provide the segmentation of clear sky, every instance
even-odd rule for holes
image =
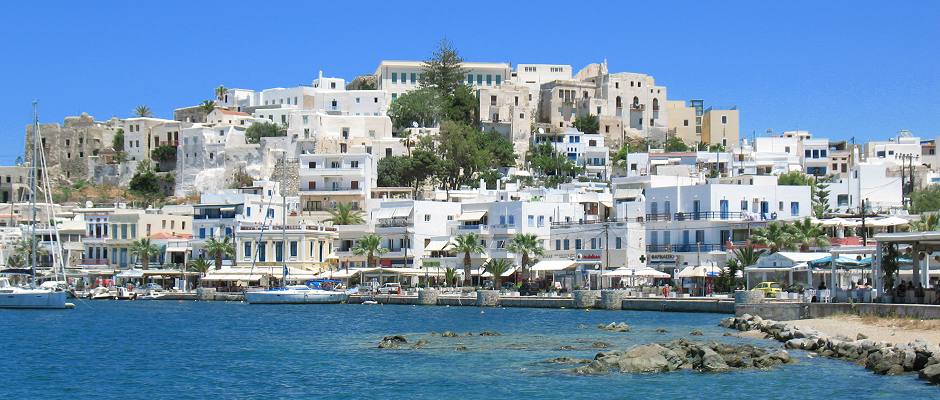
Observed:
[[[801,128],[832,139],[884,139],[904,128],[929,139],[940,135],[940,1],[836,1],[738,2],[674,1],[567,2],[448,1],[359,3],[352,1],[301,2],[175,1],[56,2],[31,0],[6,3],[0,17],[2,60],[0,86],[0,164],[10,164],[21,152],[25,126],[31,122],[31,100],[40,99],[40,120],[60,123],[65,116],[87,112],[100,120],[129,116],[136,105],[148,104],[158,117],[172,118],[172,109],[210,99],[215,86],[259,89],[310,83],[321,69],[326,75],[348,78],[373,72],[381,59],[426,59],[440,38],[449,38],[468,61],[505,61],[514,63],[567,63],[577,68],[607,59],[611,71],[646,72],[668,88],[670,99],[704,98],[707,104],[740,107],[742,136]]]

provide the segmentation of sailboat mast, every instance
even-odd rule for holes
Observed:
[[[286,286],[286,282],[288,273],[289,272],[287,262],[287,250],[288,252],[286,237],[286,216],[287,212],[286,203],[286,195],[284,192],[284,188],[279,186],[279,191],[282,198],[282,241],[281,246],[283,266],[283,271],[282,286]]]
[[[33,140],[31,166],[32,166],[31,177],[31,199],[30,203],[31,211],[31,222],[32,222],[30,234],[31,252],[31,276],[35,281],[35,271],[37,264],[37,254],[36,229],[37,219],[36,204],[38,168],[38,145],[39,147],[38,101],[33,101],[33,114],[34,120],[32,142]]]

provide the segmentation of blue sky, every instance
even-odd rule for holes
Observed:
[[[506,61],[514,63],[568,63],[577,68],[607,58],[611,71],[647,72],[668,88],[670,99],[702,98],[712,105],[740,107],[742,136],[767,130],[809,129],[817,135],[838,139],[886,138],[903,128],[930,139],[940,135],[940,1],[860,2],[836,1],[779,2],[625,1],[612,4],[539,1],[538,6],[499,1],[391,3],[323,2],[160,1],[156,2],[52,2],[35,0],[7,3],[0,19],[3,61],[0,65],[0,136],[7,145],[0,148],[0,164],[10,164],[22,151],[24,128],[31,120],[30,101],[40,99],[40,120],[53,123],[84,111],[100,119],[129,116],[137,104],[148,104],[159,117],[171,118],[173,108],[194,104],[211,97],[214,86],[257,88],[309,84],[320,69],[330,76],[352,77],[373,72],[380,59],[425,59],[441,37],[449,38],[468,61]]]

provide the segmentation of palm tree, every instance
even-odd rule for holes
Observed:
[[[765,245],[769,247],[771,253],[777,252],[783,249],[789,249],[793,248],[793,239],[789,231],[784,224],[777,222],[770,222],[766,227],[757,229],[751,234],[750,241],[755,244]]]
[[[367,267],[371,268],[374,265],[373,262],[377,257],[388,252],[388,249],[381,246],[381,238],[374,234],[369,234],[359,239],[356,244],[352,249],[353,254],[360,256],[366,256]],[[379,271],[379,283],[382,284],[382,272],[381,265],[378,265]]]
[[[215,89],[215,94],[217,98],[220,102],[224,100],[224,97],[228,90],[228,89],[223,86],[222,84]]]
[[[214,258],[216,270],[220,270],[222,266],[223,257],[235,257],[235,249],[233,244],[228,236],[224,236],[221,241],[214,237],[209,239],[205,244],[205,249],[208,254]]]
[[[922,215],[920,220],[915,222],[911,224],[911,231],[918,232],[935,231],[940,230],[940,216],[937,214],[931,214],[929,215]]]
[[[456,236],[452,245],[452,250],[458,253],[464,253],[464,258],[463,262],[464,268],[464,281],[467,286],[471,283],[471,254],[479,254],[484,252],[485,250],[484,246],[480,243],[478,234],[472,232],[465,234]]]
[[[134,110],[134,115],[138,117],[150,117],[153,115],[151,109],[146,105],[138,105]]]
[[[334,225],[354,225],[363,223],[364,221],[362,212],[355,210],[353,210],[351,205],[347,203],[340,203],[333,209],[329,211],[331,216],[323,221],[330,222]]]
[[[8,257],[6,261],[6,265],[10,268],[22,268],[26,266],[26,263],[22,255],[14,253]]]
[[[512,262],[508,259],[491,259],[483,265],[484,270],[493,276],[494,284],[494,289],[499,290],[501,287],[501,283],[502,275],[509,271],[513,266]]]
[[[524,279],[527,278],[526,271],[530,263],[530,256],[540,256],[544,255],[544,249],[535,234],[518,234],[513,237],[507,246],[507,250],[513,253],[520,254],[521,256],[521,263],[520,268]]]
[[[134,241],[131,245],[129,251],[131,255],[137,257],[140,261],[143,269],[145,270],[149,268],[150,258],[160,253],[160,249],[156,245],[152,244],[149,238],[144,238]]]
[[[199,106],[202,111],[203,111],[207,114],[211,113],[215,108],[215,103],[211,100],[204,100]]]
[[[447,267],[445,270],[445,286],[451,285],[452,284],[456,286],[457,275],[456,270],[457,269]]]
[[[829,239],[824,230],[821,224],[814,223],[808,216],[803,221],[796,221],[792,224],[787,226],[793,245],[799,247],[800,252],[807,252],[810,247],[828,247],[830,244]]]
[[[208,261],[201,257],[197,259],[190,262],[188,267],[190,271],[198,272],[200,279],[205,276],[208,271],[213,267]]]
[[[738,248],[733,251],[734,258],[738,260],[739,264],[745,267],[750,266],[756,264],[760,256],[759,252],[755,251],[754,247],[750,246],[746,246],[744,247]]]
[[[19,256],[25,265],[31,263],[32,257],[32,248],[36,238],[27,238],[20,241],[15,245],[14,254]],[[38,259],[48,255],[48,251],[37,243],[36,244],[36,255]]]

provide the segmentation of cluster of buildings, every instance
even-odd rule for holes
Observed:
[[[544,250],[543,260],[567,261],[543,264],[542,271],[574,274],[594,285],[600,270],[650,265],[664,271],[726,260],[729,250],[746,242],[752,231],[773,222],[815,217],[814,204],[825,203],[827,214],[849,217],[862,213],[903,214],[907,194],[915,187],[938,182],[936,142],[903,131],[888,140],[858,144],[818,137],[804,130],[741,138],[737,107],[706,106],[704,100],[669,100],[666,88],[644,73],[609,73],[606,62],[589,65],[576,73],[570,65],[465,62],[465,83],[478,93],[481,128],[501,133],[511,140],[520,160],[495,186],[443,191],[432,188],[378,187],[377,166],[381,158],[409,154],[403,136],[435,134],[434,125],[395,129],[386,110],[400,96],[419,87],[422,61],[382,61],[373,75],[351,81],[319,75],[308,85],[260,90],[229,88],[217,89],[213,107],[195,106],[176,109],[172,120],[145,116],[98,121],[87,114],[40,126],[49,180],[127,186],[140,161],[151,160],[158,174],[173,175],[172,195],[200,199],[196,203],[137,210],[122,204],[50,204],[43,221],[57,221],[59,236],[50,235],[47,223],[39,241],[48,247],[64,241],[68,268],[102,276],[140,264],[127,250],[135,239],[150,238],[162,251],[152,262],[167,273],[197,258],[208,258],[204,244],[211,238],[230,237],[236,252],[223,260],[229,275],[211,271],[206,281],[252,281],[237,268],[287,266],[296,276],[312,276],[321,271],[347,271],[365,268],[366,258],[351,251],[359,239],[368,234],[379,234],[387,251],[378,262],[415,282],[448,268],[462,268],[463,256],[450,249],[453,237],[470,232],[478,234],[486,251],[471,258],[476,275],[483,261],[496,258],[521,259],[507,248],[514,235],[533,233]],[[28,167],[0,167],[0,223],[6,255],[18,238],[27,236]],[[557,153],[583,167],[580,178],[554,188],[526,184],[517,177],[530,175],[524,155],[533,144],[550,143]],[[816,177],[827,186],[828,197],[821,198],[808,186],[779,185],[777,176],[796,171]],[[287,134],[248,140],[247,128],[260,123],[274,123]],[[330,216],[342,205],[362,216],[361,224],[332,224]],[[615,162],[612,155],[631,139],[645,140],[646,148]],[[598,132],[579,132],[573,122],[590,114],[598,118]],[[661,145],[677,137],[693,149],[685,152],[666,152]],[[841,243],[866,233],[840,230]],[[26,154],[31,154],[33,127],[27,127]],[[253,178],[250,186],[236,178],[239,174]]]

